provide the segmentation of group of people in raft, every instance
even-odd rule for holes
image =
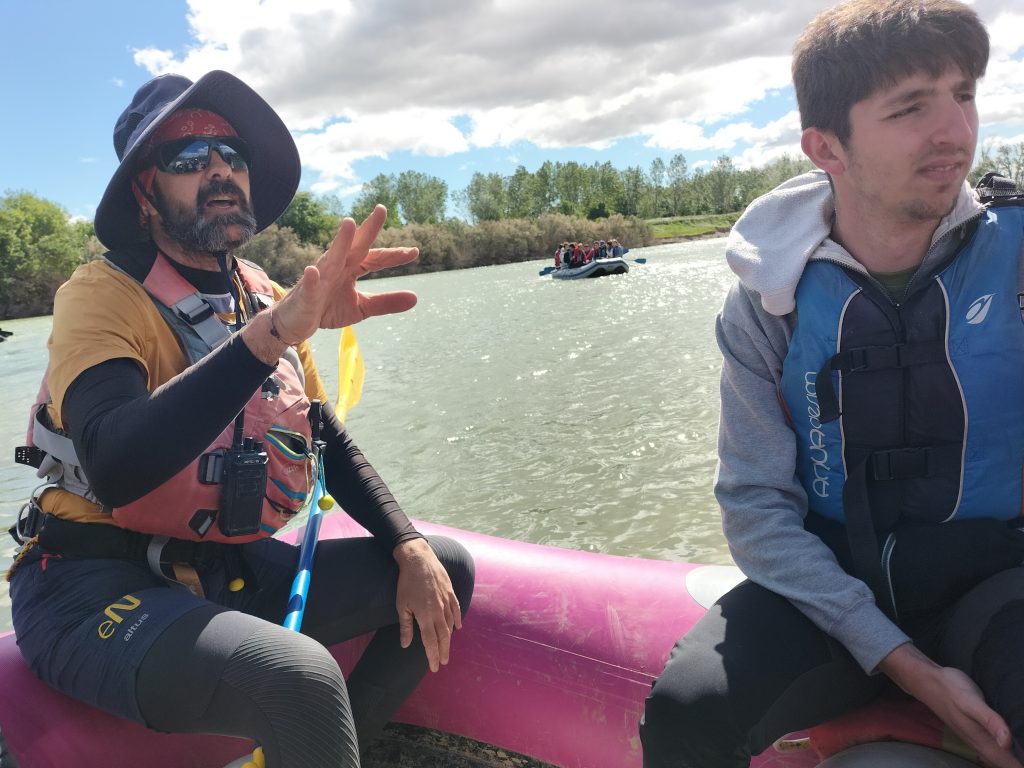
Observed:
[[[588,249],[583,242],[562,242],[554,254],[554,264],[555,268],[565,267],[570,268],[580,267],[596,259],[615,258],[621,257],[627,250],[621,246],[617,240],[613,239],[608,241],[598,240],[594,241],[593,246]]]
[[[1024,451],[1024,325],[1019,302],[1024,213],[1019,196],[994,197],[965,184],[977,141],[976,87],[989,59],[989,37],[974,9],[956,0],[847,0],[811,20],[794,47],[793,78],[802,123],[801,148],[820,171],[794,178],[751,205],[734,228],[725,254],[738,276],[714,327],[723,354],[717,495],[732,556],[749,579],[726,594],[676,646],[652,687],[639,728],[646,767],[740,768],[782,734],[830,719],[896,687],[922,702],[992,767],[1021,768],[1024,755],[1024,544],[1020,526]],[[291,132],[260,96],[231,74],[214,71],[195,82],[168,74],[143,84],[114,127],[118,165],[96,211],[95,231],[110,252],[78,269],[56,296],[45,386],[31,416],[32,444],[18,454],[52,481],[31,499],[15,533],[21,545],[9,574],[13,621],[21,653],[38,677],[72,697],[162,731],[232,734],[260,744],[267,767],[352,766],[426,672],[449,662],[450,642],[471,605],[473,558],[459,542],[420,534],[328,404],[308,343],[314,332],[412,308],[417,298],[409,292],[361,293],[356,278],[417,258],[416,248],[373,248],[388,213],[380,205],[360,225],[345,218],[329,248],[287,292],[232,252],[282,214],[298,187],[300,163]],[[298,553],[271,535],[293,517],[308,493],[318,455],[328,490],[373,536],[321,542],[301,636],[280,626]],[[346,680],[327,647],[376,629],[374,638]],[[114,641],[105,612],[113,606],[141,617],[129,642]]]

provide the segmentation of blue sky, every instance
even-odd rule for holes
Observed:
[[[378,174],[415,170],[444,178],[452,192],[464,189],[474,171],[511,174],[520,163],[533,172],[543,161],[610,162],[619,169],[682,153],[692,169],[728,153],[740,167],[760,165],[785,152],[797,153],[799,131],[788,73],[790,47],[804,25],[829,0],[431,0],[236,0],[216,3],[205,0],[0,0],[0,110],[0,191],[27,190],[60,204],[73,216],[90,218],[116,163],[111,142],[112,125],[138,86],[155,74],[172,71],[194,78],[213,68],[230,70],[258,90],[282,115],[296,137],[303,160],[302,188],[351,201],[362,183]],[[988,75],[979,92],[983,143],[1024,141],[1024,0],[979,0],[973,5],[988,25],[994,48]]]

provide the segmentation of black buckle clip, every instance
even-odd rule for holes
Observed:
[[[176,308],[177,314],[190,325],[195,326],[209,318],[214,314],[213,308],[207,303],[203,302],[203,305],[194,311],[187,310],[180,306]]]
[[[9,534],[20,546],[40,532],[45,515],[33,499],[31,499],[21,507],[13,525],[8,530]]]
[[[15,455],[14,459],[16,463],[29,466],[38,469],[46,455],[45,451],[35,446],[17,446],[15,449]]]
[[[906,448],[874,453],[871,457],[871,467],[874,480],[883,481],[929,477],[929,450],[925,448]]]

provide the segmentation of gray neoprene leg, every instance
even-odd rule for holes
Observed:
[[[140,669],[137,686],[139,706],[149,726],[163,731],[213,733],[248,738],[262,746],[268,768],[307,768],[311,766],[359,767],[356,735],[345,684],[337,664],[325,648],[313,639],[248,615],[208,605],[192,611],[170,627],[148,653]]]

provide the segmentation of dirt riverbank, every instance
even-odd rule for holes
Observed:
[[[554,768],[548,764],[489,745],[449,734],[410,725],[391,723],[385,730],[383,735],[370,749],[362,762],[368,768]]]

